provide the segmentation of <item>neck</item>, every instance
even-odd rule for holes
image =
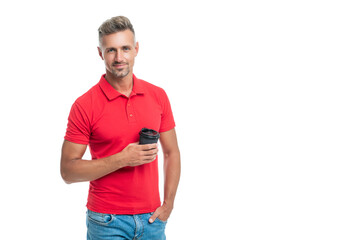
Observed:
[[[121,78],[118,78],[113,75],[108,71],[106,71],[105,79],[109,82],[112,87],[119,92],[129,97],[130,93],[132,92],[133,84],[133,75],[134,74],[130,73],[126,76]]]

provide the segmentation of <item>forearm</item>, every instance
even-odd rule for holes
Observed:
[[[176,194],[180,177],[181,167],[180,158],[180,154],[179,151],[177,151],[167,154],[166,152],[164,155],[164,203],[168,206],[172,208],[173,208],[174,201]]]
[[[157,144],[150,144],[140,145],[137,143],[132,143],[128,145],[120,152],[108,157],[89,161],[90,160],[83,160],[82,158],[87,147],[86,145],[73,143],[65,140],[62,147],[61,164],[61,173],[62,177],[66,183],[72,183],[86,181],[93,181],[126,166],[136,166],[149,163],[155,160],[158,151]]]
[[[122,154],[116,154],[111,156],[104,158],[94,160],[90,160],[76,159],[70,160],[61,166],[61,173],[63,178],[66,183],[71,183],[88,181],[92,181],[102,177],[119,169],[124,167]]]

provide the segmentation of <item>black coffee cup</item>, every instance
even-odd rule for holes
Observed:
[[[156,131],[152,129],[145,128],[141,128],[143,129],[139,132],[140,137],[139,142],[139,144],[148,144],[157,143],[158,140],[160,136],[160,134]]]

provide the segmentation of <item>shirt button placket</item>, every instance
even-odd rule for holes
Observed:
[[[131,124],[131,122],[136,122],[135,117],[135,116],[131,102],[131,100],[129,97],[127,104],[127,114],[128,120]]]

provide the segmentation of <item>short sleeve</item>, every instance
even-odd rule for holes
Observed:
[[[90,131],[90,122],[86,112],[76,101],[72,106],[68,119],[66,134],[64,138],[68,141],[80,144],[87,144],[89,143]]]
[[[161,99],[162,110],[161,119],[161,124],[159,132],[163,132],[168,131],[174,128],[175,127],[175,123],[171,106],[169,99],[166,93],[163,89],[160,90],[162,90],[160,95]]]

